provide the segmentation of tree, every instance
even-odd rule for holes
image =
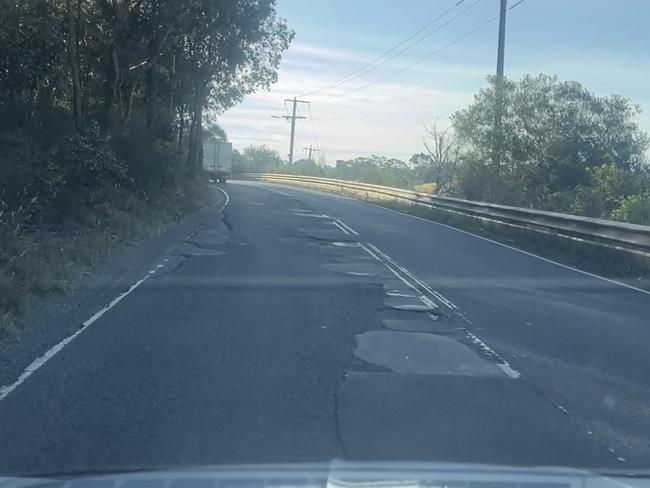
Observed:
[[[268,86],[277,79],[277,72],[282,52],[287,49],[294,35],[283,20],[277,19],[274,0],[224,0],[217,2],[210,0],[187,0],[189,7],[185,12],[185,22],[188,27],[181,41],[185,47],[191,89],[189,146],[188,151],[188,165],[193,168],[200,164],[203,110],[210,102],[217,111],[225,110],[241,99],[243,95]]]
[[[435,184],[436,191],[441,194],[450,193],[452,189],[452,184],[457,173],[457,169],[460,147],[455,138],[451,126],[441,131],[436,124],[430,128],[425,126],[426,135],[423,142],[425,147],[426,152],[414,154],[409,161],[414,165],[414,169],[418,179],[425,182],[431,182]]]
[[[540,75],[535,77],[526,76],[519,82],[503,80],[504,108],[502,122],[503,138],[500,173],[496,174],[489,166],[493,152],[496,78],[489,78],[489,86],[477,94],[472,105],[455,113],[452,118],[453,128],[463,146],[465,165],[464,172],[482,178],[482,194],[471,196],[508,203],[544,206],[548,195],[590,183],[589,169],[609,162],[624,170],[631,170],[642,164],[645,151],[648,147],[648,136],[639,129],[637,119],[641,109],[622,96],[597,96],[576,82],[561,82],[554,76]]]
[[[226,133],[222,127],[214,120],[210,118],[206,118],[204,122],[205,127],[204,132],[204,141],[217,142],[227,142],[228,138]]]
[[[287,166],[287,170],[291,173],[308,176],[322,176],[321,167],[312,159],[300,159],[296,161],[290,166]]]
[[[237,173],[246,172],[269,172],[282,170],[284,162],[277,151],[270,149],[268,146],[262,145],[260,146],[249,146],[244,149],[242,153],[236,152],[233,162],[233,172]]]
[[[413,176],[407,163],[398,159],[373,155],[369,157],[358,157],[347,161],[337,160],[336,166],[334,172],[337,178],[391,186],[408,187],[412,184]]]

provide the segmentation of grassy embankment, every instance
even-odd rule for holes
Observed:
[[[162,231],[171,223],[178,221],[185,215],[207,205],[218,204],[223,197],[221,193],[209,187],[205,178],[182,181],[175,194],[153,200],[139,197],[129,191],[122,191],[109,201],[93,208],[87,208],[73,220],[69,220],[58,226],[49,226],[17,232],[5,228],[0,235],[0,338],[20,325],[20,314],[31,301],[52,293],[64,292],[81,273],[89,271],[103,259],[127,245]]]

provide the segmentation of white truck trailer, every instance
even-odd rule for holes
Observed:
[[[232,159],[232,144],[225,142],[209,142],[203,144],[203,167],[210,175],[211,179],[219,183],[225,183],[231,177]]]

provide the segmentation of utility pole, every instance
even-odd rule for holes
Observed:
[[[290,166],[293,162],[294,147],[295,133],[295,121],[298,119],[305,119],[306,117],[296,115],[297,109],[297,104],[302,103],[309,104],[308,101],[299,100],[295,97],[292,99],[285,99],[284,102],[290,102],[293,104],[291,116],[272,116],[275,118],[282,118],[291,121],[291,134],[290,138],[289,159]]]
[[[496,68],[495,100],[496,101],[494,127],[495,131],[493,145],[493,164],[497,173],[499,172],[501,160],[503,133],[502,121],[504,100],[504,66],[505,44],[506,24],[507,0],[500,0],[499,30],[498,35],[497,69]]]
[[[309,147],[305,148],[304,147],[304,151],[308,151],[308,159],[311,160],[312,160],[312,154],[313,152],[317,152],[320,150],[309,145]]]
[[[504,74],[504,56],[505,44],[506,22],[507,4],[507,0],[500,0],[499,32],[498,37],[497,71],[496,73],[498,78],[503,78]]]
[[[273,115],[270,117],[280,119],[284,119],[291,122],[290,150],[289,153],[289,164],[293,164],[293,151],[295,131],[295,119],[304,119],[307,117],[301,116],[296,116],[295,103],[292,115],[288,115],[280,116]]]

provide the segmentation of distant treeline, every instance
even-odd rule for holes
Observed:
[[[502,131],[495,131],[496,79],[490,78],[488,87],[479,92],[470,106],[455,113],[448,128],[430,127],[424,137],[424,151],[413,155],[408,162],[377,156],[361,157],[327,166],[308,160],[301,160],[289,167],[278,154],[262,146],[246,148],[236,159],[236,170],[283,172],[343,179],[407,188],[428,184],[422,188],[442,195],[646,224],[650,224],[650,167],[646,157],[650,139],[638,126],[639,107],[620,95],[597,96],[576,82],[560,82],[555,77],[540,75],[535,77],[527,76],[517,82],[506,80],[503,85]]]

